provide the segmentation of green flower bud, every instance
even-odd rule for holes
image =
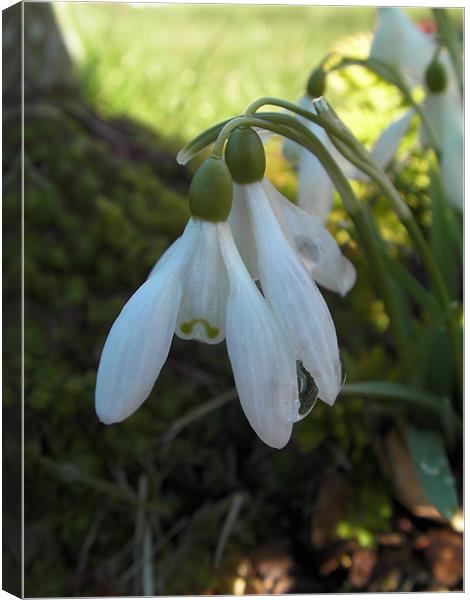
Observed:
[[[223,160],[212,157],[205,160],[200,166],[192,179],[189,191],[189,205],[190,211],[193,216],[206,221],[215,222],[225,221],[230,213],[233,193],[233,182],[229,170]]]
[[[315,98],[325,95],[326,83],[326,74],[321,66],[313,70],[308,80],[307,85],[307,94],[312,97]]]
[[[229,136],[225,149],[225,159],[231,174],[234,181],[240,184],[247,184],[259,181],[263,178],[266,167],[266,158],[263,144],[257,133],[251,128],[244,127],[235,129]]]
[[[427,87],[431,93],[440,93],[444,91],[447,85],[447,75],[444,68],[440,62],[435,58],[430,64],[426,70],[425,79]]]

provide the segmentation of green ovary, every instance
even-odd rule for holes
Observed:
[[[219,333],[219,328],[211,326],[209,322],[205,319],[197,318],[185,323],[181,323],[180,330],[184,335],[190,335],[195,325],[199,323],[203,325],[206,331],[207,337],[210,339],[215,339]]]

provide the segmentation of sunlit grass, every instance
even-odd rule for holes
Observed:
[[[54,4],[69,47],[76,60],[80,77],[89,99],[105,116],[128,115],[146,123],[165,136],[187,140],[215,122],[239,113],[255,98],[266,95],[280,96],[293,101],[303,94],[306,80],[312,68],[331,50],[366,57],[376,18],[376,8],[352,7],[155,4],[151,5],[111,4],[70,2]],[[359,68],[351,68],[345,77],[332,76],[329,80],[328,97],[350,125],[355,124],[355,133],[364,141],[374,140],[392,116],[390,110],[401,102],[398,93],[390,87],[373,85],[376,79]],[[409,14],[416,20],[431,20],[431,9],[408,9]],[[456,22],[462,22],[462,10],[450,12]]]
[[[67,39],[76,59],[83,84],[91,101],[106,115],[126,114],[148,123],[162,134],[188,139],[215,122],[241,112],[254,98],[266,95],[280,96],[293,100],[301,95],[309,72],[324,55],[343,39],[341,50],[367,49],[369,37],[375,23],[375,8],[280,6],[199,5],[165,5],[137,8],[124,4],[66,3],[55,5]],[[348,87],[347,83],[341,84],[337,82],[329,92],[339,99]],[[357,102],[353,101],[346,110],[357,113]],[[359,42],[350,41],[359,33],[364,33]],[[420,10],[418,14],[425,17],[429,11]]]

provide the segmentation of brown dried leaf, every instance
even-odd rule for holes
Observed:
[[[334,533],[337,523],[343,518],[346,511],[348,499],[351,493],[351,485],[346,477],[334,473],[328,476],[324,481],[312,512],[311,529],[311,536],[312,544],[317,547],[322,547],[335,538]]]
[[[352,554],[352,563],[349,572],[349,580],[352,586],[356,588],[362,588],[366,586],[369,581],[373,571],[377,563],[377,555],[375,550],[369,549],[360,549]]]

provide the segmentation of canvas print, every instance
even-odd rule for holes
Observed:
[[[19,597],[101,597],[455,591],[463,589],[463,63],[463,8],[75,2],[23,2],[3,11],[3,206],[4,588]]]

